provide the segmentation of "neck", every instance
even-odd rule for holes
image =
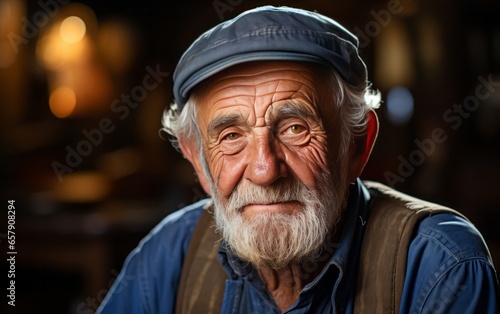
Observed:
[[[306,285],[312,281],[318,276],[330,259],[333,254],[336,247],[336,242],[329,242],[333,245],[326,245],[324,248],[323,253],[312,260],[302,263],[295,263],[278,270],[264,267],[257,268],[257,270],[261,279],[271,294],[278,308],[283,312],[293,304],[297,300],[300,293]]]
[[[262,280],[271,294],[278,308],[283,312],[294,303],[297,299],[304,286],[315,278],[324,266],[324,261],[321,266],[317,265],[317,269],[310,271],[306,271],[304,266],[296,264],[277,270],[266,268],[259,268],[258,272]]]
[[[281,269],[277,270],[271,268],[261,267],[257,269],[261,279],[271,294],[278,308],[283,312],[293,304],[297,299],[304,286],[311,282],[318,276],[332,256],[340,240],[344,224],[344,216],[337,225],[337,232],[330,236],[323,248],[323,253],[311,261],[300,264],[297,263],[289,265]]]

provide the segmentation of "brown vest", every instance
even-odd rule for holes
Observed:
[[[454,210],[405,195],[379,183],[366,181],[364,183],[371,195],[370,208],[361,249],[354,304],[354,313],[398,313],[405,276],[407,254],[415,226],[424,218],[439,213],[453,213],[464,217]],[[211,314],[220,313],[227,275],[218,261],[217,252],[221,237],[215,230],[213,218],[211,214],[204,210],[201,215],[194,232],[184,262],[180,280],[176,303],[176,314],[197,313]]]

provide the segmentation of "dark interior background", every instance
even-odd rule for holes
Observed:
[[[499,201],[500,197],[500,82],[500,41],[500,2],[491,0],[469,1],[392,0],[388,1],[252,1],[248,0],[170,1],[126,1],[0,0],[0,189],[4,206],[0,235],[3,271],[0,276],[7,278],[7,214],[8,200],[15,200],[16,214],[16,308],[6,305],[8,299],[3,295],[0,311],[4,313],[93,313],[119,272],[126,256],[161,218],[176,209],[205,197],[188,163],[158,133],[162,111],[171,101],[171,79],[177,60],[190,43],[203,31],[248,9],[265,4],[294,6],[317,11],[337,20],[359,36],[373,86],[381,91],[384,103],[378,111],[381,124],[379,140],[362,178],[380,181],[410,194],[455,208],[468,216],[482,232],[496,263],[500,265]],[[71,45],[61,43],[59,28],[69,16],[77,16],[86,23],[86,35],[78,40],[79,24],[69,27]],[[152,71],[161,72],[154,80],[143,81]]]

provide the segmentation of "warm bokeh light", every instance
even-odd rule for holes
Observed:
[[[47,78],[50,94],[49,102],[52,113],[58,118],[87,116],[100,113],[109,108],[109,104],[114,98],[114,85],[108,72],[114,66],[104,67],[100,50],[96,46],[96,40],[99,29],[95,15],[92,9],[82,4],[72,3],[60,8],[58,13],[47,26],[41,29],[36,44],[36,57],[41,66],[49,74]],[[64,88],[53,89],[60,86]]]
[[[81,40],[85,36],[86,32],[86,25],[84,21],[80,17],[74,16],[70,16],[63,20],[60,26],[60,34],[64,42],[69,43],[75,43]]]
[[[11,6],[9,1],[0,1],[0,68],[6,68],[14,62],[16,55],[13,50],[11,45],[8,40],[7,35],[7,31],[9,26],[12,22],[11,17]]]
[[[389,88],[395,85],[402,85],[411,86],[415,78],[415,72],[413,60],[415,54],[412,48],[409,31],[405,24],[399,21],[395,18],[379,34],[375,43],[375,60],[376,64],[375,73],[375,80],[379,88]]]
[[[60,40],[55,40],[55,36],[47,36],[40,39],[37,44],[36,50],[37,56],[43,65],[48,69],[53,70],[60,69],[65,63],[65,58],[61,57],[67,49],[65,47]]]
[[[69,44],[63,40],[61,36],[54,31],[52,31],[38,41],[36,49],[37,56],[41,62],[42,65],[46,68],[53,71],[59,71],[65,69],[71,63],[82,63],[90,54],[90,49],[88,44],[84,39],[73,44]]]
[[[1,41],[0,44],[0,68],[7,68],[13,64],[15,62],[17,55],[13,49],[12,48],[11,44],[7,41]]]
[[[56,117],[60,118],[64,118],[69,116],[74,110],[76,106],[76,94],[72,89],[68,87],[63,86],[57,88],[53,90],[50,96],[49,101],[50,108],[52,112]]]
[[[70,203],[84,203],[102,201],[109,193],[111,188],[109,181],[103,174],[93,171],[81,171],[70,174],[66,174],[64,178],[64,184],[60,184],[59,182],[55,183],[52,191],[57,200]]]
[[[24,5],[21,1],[7,0],[0,0],[0,68],[7,68],[13,65],[17,57],[19,50],[23,48],[24,45],[23,41],[14,35],[22,33],[21,24],[21,20],[24,13]]]

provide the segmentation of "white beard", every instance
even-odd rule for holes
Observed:
[[[214,202],[214,213],[217,229],[221,232],[230,252],[258,268],[263,267],[279,270],[289,265],[308,261],[318,256],[329,235],[331,235],[340,217],[345,201],[347,187],[342,173],[337,182],[333,182],[331,174],[326,174],[317,180],[318,190],[311,191],[299,181],[293,178],[282,179],[271,186],[263,187],[244,181],[238,185],[224,206],[212,181],[212,194]],[[246,204],[266,204],[286,201],[296,201],[300,203],[302,208],[301,212],[292,214],[274,213],[263,213],[247,218],[242,215],[241,210]]]

